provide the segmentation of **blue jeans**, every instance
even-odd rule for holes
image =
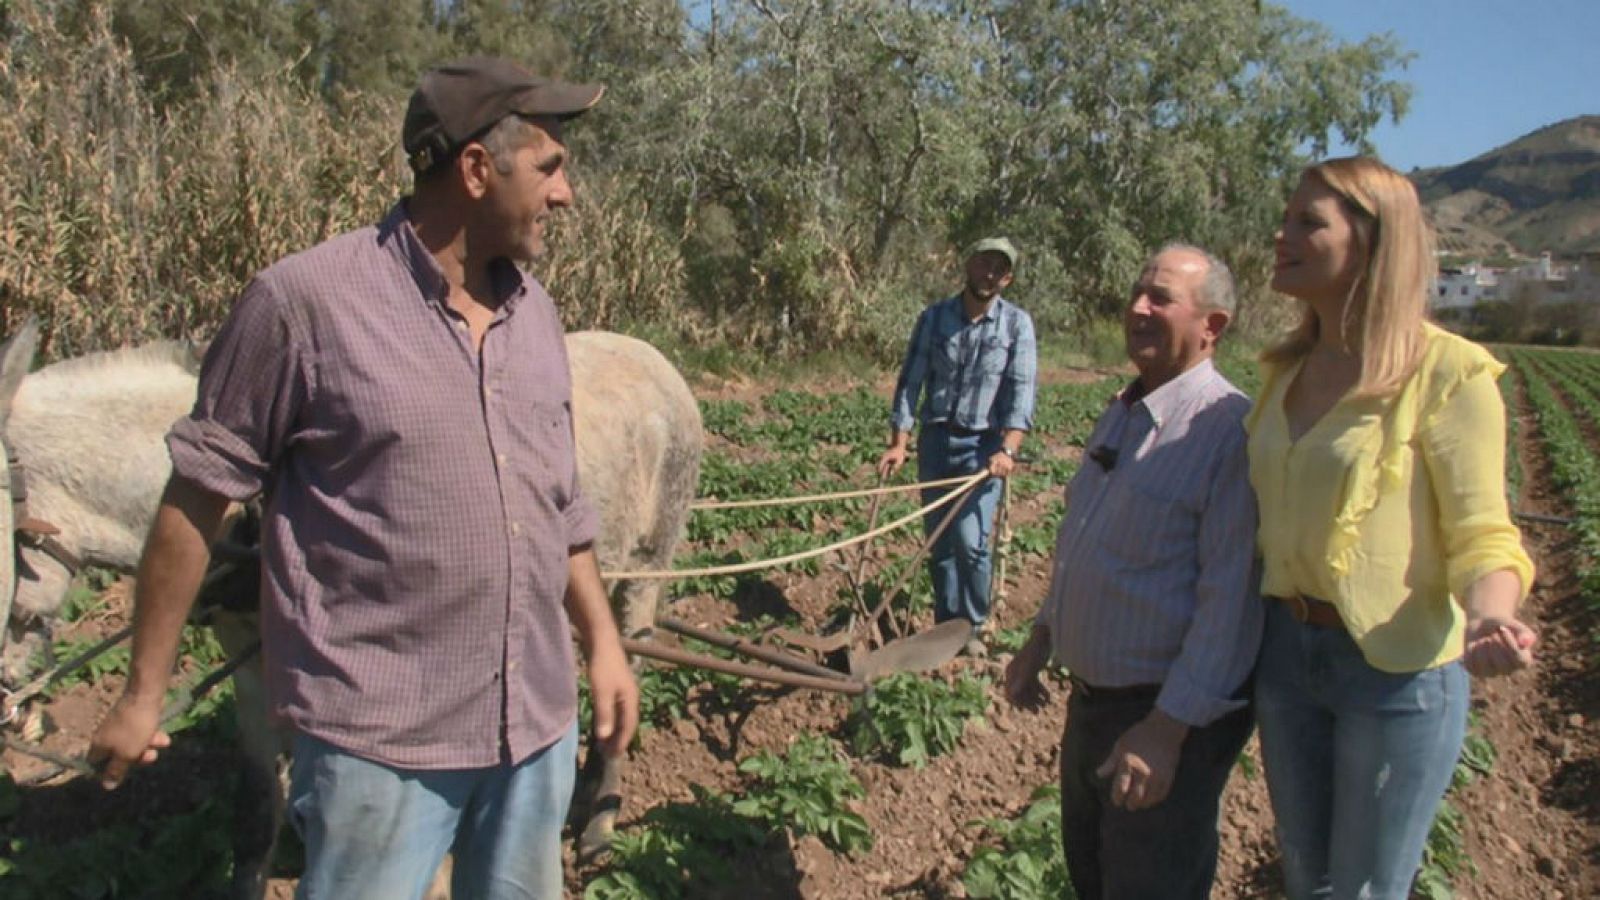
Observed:
[[[456,854],[451,893],[455,900],[561,898],[563,886],[560,839],[575,783],[577,732],[575,722],[562,739],[519,764],[462,770],[402,770],[356,757],[309,735],[300,734],[294,741],[288,813],[305,844],[305,870],[296,890],[296,900],[421,900],[447,850]]]
[[[934,593],[936,623],[962,617],[980,626],[989,615],[992,562],[989,538],[1002,487],[1001,480],[990,478],[973,490],[961,503],[961,511],[929,551],[928,566]],[[1000,431],[973,432],[957,431],[939,423],[923,427],[918,447],[918,477],[924,481],[976,474],[1001,447]],[[931,534],[949,510],[943,507],[925,516],[925,533]],[[949,488],[924,489],[922,497],[924,506],[949,492]]]
[[[1459,661],[1416,673],[1392,674],[1370,667],[1348,633],[1297,622],[1282,604],[1270,601],[1256,684],[1256,702],[1262,752],[1289,897],[1363,900],[1406,900],[1435,814],[1450,781],[1464,737],[1469,695],[1469,679]]]

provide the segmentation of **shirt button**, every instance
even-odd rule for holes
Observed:
[[[497,454],[496,458],[497,462],[501,467],[505,466],[507,459],[505,454],[501,453],[502,454]]]
[[[514,661],[509,662],[507,668],[508,671],[514,671],[517,669],[518,665],[517,661],[513,660]]]
[[[514,535],[520,535],[520,523],[514,521],[511,525],[511,533]]]

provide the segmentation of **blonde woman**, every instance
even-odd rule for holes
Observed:
[[[1326,161],[1305,171],[1277,234],[1273,289],[1302,301],[1305,315],[1297,329],[1263,355],[1266,381],[1248,422],[1251,478],[1260,506],[1259,544],[1268,609],[1256,689],[1262,748],[1290,898],[1407,898],[1430,826],[1460,750],[1468,705],[1468,676],[1502,675],[1531,665],[1535,634],[1515,613],[1532,582],[1533,567],[1510,520],[1504,493],[1504,411],[1495,381],[1503,368],[1484,350],[1423,320],[1433,269],[1432,239],[1410,181],[1376,159],[1358,157]]]

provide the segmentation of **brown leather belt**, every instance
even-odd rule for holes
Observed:
[[[1282,604],[1288,608],[1291,614],[1297,621],[1319,627],[1343,631],[1347,630],[1338,611],[1337,607],[1325,601],[1297,594],[1289,596],[1280,596],[1266,595],[1268,599]]]

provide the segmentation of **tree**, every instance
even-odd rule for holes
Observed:
[[[1085,311],[1103,314],[1117,309],[1144,256],[1163,241],[1178,238],[1199,242],[1244,265],[1235,266],[1248,275],[1263,270],[1271,231],[1287,189],[1308,157],[1325,153],[1332,135],[1361,146],[1381,117],[1403,115],[1408,91],[1386,75],[1404,59],[1391,37],[1342,46],[1325,29],[1253,0],[1167,0],[1161,3],[1018,0],[976,6],[989,23],[999,67],[991,80],[1005,93],[994,130],[1001,138],[984,195],[973,207],[967,230],[991,230],[1019,218],[1028,224],[1028,244],[1041,244],[1061,262],[1067,281],[1051,288],[1079,298]]]

